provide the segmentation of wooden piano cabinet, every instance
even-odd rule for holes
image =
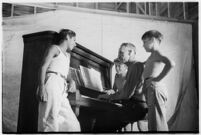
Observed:
[[[38,83],[38,73],[43,56],[47,47],[54,43],[55,41],[55,32],[51,31],[45,31],[47,32],[42,32],[25,35],[23,37],[24,42],[23,63],[22,67],[21,86],[20,91],[19,106],[18,119],[17,132],[20,133],[32,133],[37,132],[37,128],[38,108],[38,102],[35,95],[37,89]]]

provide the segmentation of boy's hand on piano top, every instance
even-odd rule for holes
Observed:
[[[73,92],[71,93],[76,92],[76,85],[74,80],[71,80],[69,83],[68,88],[68,92]]]

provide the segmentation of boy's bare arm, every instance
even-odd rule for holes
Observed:
[[[52,59],[58,52],[56,51],[58,51],[56,47],[52,46],[51,46],[47,52],[45,53],[45,57],[44,57],[41,67],[40,76],[39,80],[40,78],[39,85],[44,85],[45,81],[45,75],[48,67]]]

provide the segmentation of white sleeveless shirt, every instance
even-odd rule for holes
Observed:
[[[53,46],[56,46],[60,53],[59,54],[59,55],[53,58],[47,70],[48,71],[46,72],[51,71],[59,73],[67,78],[67,75],[69,70],[70,58],[70,54],[68,53],[66,53],[66,55],[62,52],[59,46],[55,45]]]

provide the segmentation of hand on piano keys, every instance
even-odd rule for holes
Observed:
[[[111,97],[107,94],[102,94],[98,96],[98,99],[109,100],[109,97]]]
[[[109,101],[110,99],[110,95],[114,94],[116,92],[112,89],[108,89],[110,90],[106,90],[103,92],[107,94],[102,94],[98,96],[98,99],[106,100]]]
[[[104,91],[109,95],[114,94],[116,92],[112,89]]]

